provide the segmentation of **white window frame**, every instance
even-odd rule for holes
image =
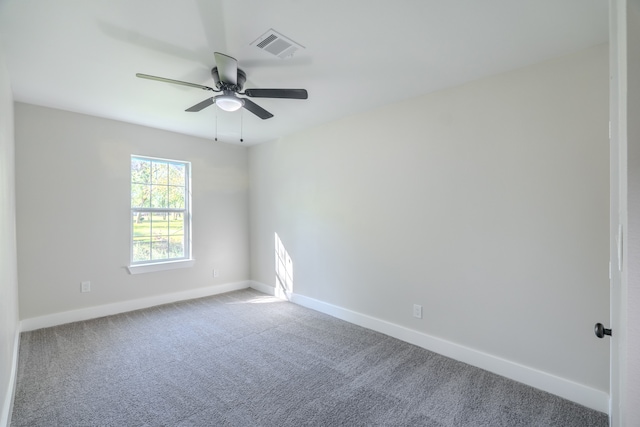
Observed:
[[[192,257],[192,235],[191,218],[192,214],[191,193],[191,163],[183,160],[177,160],[146,156],[142,155],[131,155],[129,163],[129,198],[130,202],[129,221],[130,225],[129,242],[130,249],[129,264],[127,268],[130,274],[136,274],[160,271],[172,269],[192,267],[196,262]],[[185,204],[184,209],[174,208],[154,208],[148,207],[140,208],[131,206],[131,193],[132,181],[131,164],[134,158],[156,162],[180,164],[185,166]],[[184,222],[184,257],[145,261],[133,262],[134,240],[134,233],[132,217],[135,212],[165,212],[169,214],[178,212],[183,214]]]

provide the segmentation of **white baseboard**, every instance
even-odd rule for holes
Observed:
[[[275,288],[273,287],[260,282],[254,281],[249,281],[249,286],[254,289],[260,292],[270,295],[275,295]]]
[[[22,325],[22,331],[29,331],[73,322],[86,320],[155,306],[180,301],[204,297],[238,290],[245,289],[251,286],[251,281],[243,281],[194,289],[186,291],[160,295],[144,298],[125,301],[52,314],[33,318],[23,319],[21,323]]]
[[[390,336],[462,362],[478,367],[505,377],[548,392],[601,412],[609,413],[609,395],[605,392],[529,367],[439,338],[363,314],[295,293],[287,293],[286,298],[292,302],[352,323]],[[105,316],[185,300],[203,297],[243,289],[250,287],[260,292],[271,295],[278,294],[274,287],[255,281],[244,281],[133,300],[59,313],[22,320],[21,331],[27,331]],[[12,377],[12,388],[15,382],[15,371],[17,367],[17,342],[16,344]],[[5,401],[2,415],[9,411]],[[8,400],[11,405],[13,392]],[[20,339],[18,330],[16,340]],[[0,423],[5,419],[0,417]]]
[[[21,328],[19,323],[15,332],[13,353],[12,356],[11,370],[7,390],[0,414],[0,426],[4,427],[8,427],[10,424],[14,398],[16,385],[18,361],[18,355],[20,340],[20,336]]]
[[[395,324],[321,301],[298,294],[293,293],[288,295],[288,299],[292,302],[352,323],[390,336],[451,358],[553,394],[601,412],[609,413],[609,396],[606,392],[589,387],[564,378],[560,377],[489,354],[445,340]],[[265,286],[273,290],[273,287],[252,282],[251,286],[258,290]]]

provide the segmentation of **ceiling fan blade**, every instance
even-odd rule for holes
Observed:
[[[236,59],[227,55],[215,51],[214,55],[220,79],[224,83],[233,85],[237,85],[237,76],[238,72],[237,61]]]
[[[185,111],[190,112],[197,112],[211,105],[215,102],[213,97],[211,97],[185,110]]]
[[[273,117],[273,114],[272,114],[250,100],[245,98],[243,99],[244,103],[244,108],[264,120]]]
[[[153,80],[170,83],[197,88],[205,90],[209,90],[218,92],[219,91],[210,87],[192,83],[171,79],[160,77],[139,73],[136,73],[136,77]]]
[[[304,89],[246,89],[244,94],[251,97],[272,98],[304,99],[308,99],[308,92]]]

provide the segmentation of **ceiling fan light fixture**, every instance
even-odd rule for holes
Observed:
[[[225,111],[231,112],[236,111],[241,108],[242,108],[244,104],[243,100],[235,96],[231,95],[220,95],[215,98],[215,102],[218,107]]]
[[[218,52],[213,52],[217,66],[212,68],[211,72],[216,88],[197,84],[145,74],[137,73],[136,77],[168,83],[198,88],[219,93],[223,92],[220,95],[208,98],[184,110],[186,112],[198,112],[214,104],[226,112],[234,112],[244,107],[248,111],[263,120],[273,117],[271,113],[252,101],[250,97],[265,98],[307,99],[308,95],[306,89],[248,89],[242,92],[243,86],[246,80],[246,74],[239,68],[235,58]],[[278,38],[272,34],[268,41],[261,42],[261,46],[273,41]],[[250,98],[239,98],[238,94],[243,95]]]

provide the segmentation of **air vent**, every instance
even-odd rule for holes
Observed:
[[[285,59],[291,57],[299,50],[304,48],[304,46],[298,44],[272,29],[270,29],[250,44],[262,50],[280,58]]]

